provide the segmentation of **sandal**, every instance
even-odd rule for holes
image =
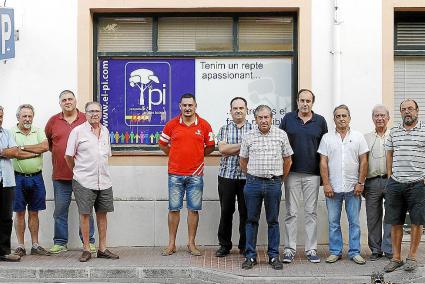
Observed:
[[[200,250],[195,247],[193,249],[188,245],[187,244],[187,249],[190,254],[194,256],[200,256],[202,255]]]
[[[407,271],[412,271],[416,269],[418,267],[416,259],[415,259],[408,257],[407,256],[406,261],[404,265],[404,270]]]
[[[176,248],[172,249],[171,250],[168,246],[167,248],[163,249],[161,253],[162,256],[169,256],[175,253],[176,253]]]

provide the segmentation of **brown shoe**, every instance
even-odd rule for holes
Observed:
[[[26,255],[26,249],[21,247],[17,247],[14,252],[14,254],[19,256],[22,257]]]
[[[115,259],[119,259],[119,256],[113,253],[107,249],[106,248],[104,252],[103,252],[99,250],[97,252],[97,258]]]
[[[200,250],[195,247],[195,245],[192,249],[189,245],[187,245],[187,249],[190,254],[194,256],[200,256],[202,255]]]
[[[91,259],[91,252],[89,251],[84,250],[82,254],[79,259],[80,262],[86,262]]]
[[[7,254],[9,255],[4,255],[0,256],[0,261],[13,262],[18,262],[22,259],[21,258],[19,255],[11,254]]]

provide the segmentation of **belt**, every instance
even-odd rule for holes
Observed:
[[[377,178],[386,179],[388,178],[388,175],[386,174],[382,175],[379,175],[374,177],[368,178],[369,180]]]
[[[33,173],[22,173],[15,171],[15,174],[21,176],[30,177],[38,175],[42,173],[41,169],[40,171]]]
[[[261,177],[250,175],[251,177],[262,180],[270,180],[281,179],[281,176],[277,176],[265,177]]]

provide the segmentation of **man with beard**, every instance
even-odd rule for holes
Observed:
[[[16,115],[18,120],[18,125],[10,130],[20,150],[16,159],[12,160],[15,173],[16,186],[14,204],[13,208],[16,213],[15,218],[15,229],[18,242],[18,246],[14,253],[22,257],[26,254],[24,238],[25,228],[25,214],[28,209],[28,227],[30,231],[32,242],[31,254],[42,255],[50,255],[50,253],[40,246],[38,241],[39,223],[39,219],[38,212],[46,209],[46,204],[45,200],[46,194],[44,182],[42,174],[43,160],[42,154],[48,150],[48,142],[44,130],[33,126],[34,109],[32,105],[28,104],[23,104],[18,107]]]
[[[238,246],[240,254],[244,254],[246,240],[245,235],[246,209],[243,190],[246,182],[246,176],[241,170],[239,163],[239,154],[242,138],[245,133],[252,129],[252,125],[246,120],[247,108],[247,101],[241,97],[234,97],[230,103],[230,113],[233,121],[221,127],[217,137],[218,147],[221,154],[220,167],[218,177],[218,190],[220,202],[221,212],[220,222],[218,232],[218,238],[220,246],[215,255],[218,257],[223,257],[229,254],[232,247],[232,243],[231,239],[232,233],[232,225],[233,215],[235,211],[235,201],[237,197],[239,216],[239,242]]]
[[[195,256],[201,256],[201,251],[195,246],[195,240],[199,217],[199,212],[202,208],[203,179],[204,157],[212,152],[215,146],[214,136],[210,124],[196,114],[197,103],[193,94],[187,93],[180,98],[179,106],[181,114],[175,117],[166,124],[161,134],[159,142],[159,147],[165,154],[169,156],[168,169],[169,210],[168,217],[169,243],[167,247],[160,253],[164,256],[171,255],[176,252],[176,246],[175,241],[180,218],[180,211],[183,206],[183,198],[186,192],[187,205],[188,213],[187,217],[188,231],[188,240],[187,249],[189,253]]]
[[[403,122],[399,125],[392,128],[385,145],[387,152],[387,173],[389,177],[387,184],[387,188],[385,208],[386,209],[385,220],[386,223],[392,224],[391,235],[393,253],[393,257],[390,261],[384,268],[385,272],[391,272],[404,265],[404,271],[413,271],[418,267],[416,259],[417,251],[421,238],[423,226],[425,222],[425,124],[417,119],[419,110],[417,102],[411,99],[406,99],[400,105],[400,110]],[[403,236],[403,225],[408,211],[411,221],[410,246],[408,256],[405,263],[401,259],[401,244]]]

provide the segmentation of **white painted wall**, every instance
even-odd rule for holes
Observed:
[[[77,18],[77,0],[63,0],[7,0],[7,6],[15,8],[16,27],[20,29],[20,39],[16,44],[16,58],[4,64],[0,62],[0,104],[6,108],[4,127],[11,127],[16,121],[14,114],[18,105],[22,103],[30,103],[35,106],[36,112],[34,124],[42,127],[51,115],[59,111],[57,95],[64,88],[75,90],[77,85],[77,54],[76,50]],[[342,25],[341,29],[342,67],[342,99],[352,110],[352,127],[364,132],[372,128],[369,112],[373,105],[381,101],[381,1],[357,0],[359,1],[340,0]],[[140,246],[165,245],[167,241],[167,190],[166,167],[126,166],[113,166],[112,172],[116,211],[110,215],[109,230],[109,243],[114,246],[136,245]],[[332,82],[332,46],[333,0],[312,0],[312,88],[318,97],[314,109],[326,117],[330,127],[333,127],[332,116],[333,105]],[[205,179],[204,209],[201,216],[197,239],[200,244],[217,245],[216,233],[219,219],[219,208],[217,190],[217,167],[207,167]],[[52,244],[53,230],[53,196],[52,191],[50,154],[45,154],[44,176],[47,189],[48,209],[41,214],[40,243],[48,247]],[[319,243],[327,243],[327,221],[323,193],[319,195]],[[70,216],[70,247],[79,247],[77,210],[73,201]],[[185,218],[185,209],[178,235],[178,243],[182,245],[186,243],[187,232]],[[265,221],[262,216],[259,244],[267,242]],[[284,202],[281,203],[281,232],[283,235]],[[302,224],[299,223],[299,245],[303,244]],[[362,215],[363,229],[365,223],[363,210]],[[363,234],[362,243],[368,241]],[[234,231],[237,237],[237,226]],[[299,217],[303,221],[302,212]]]

